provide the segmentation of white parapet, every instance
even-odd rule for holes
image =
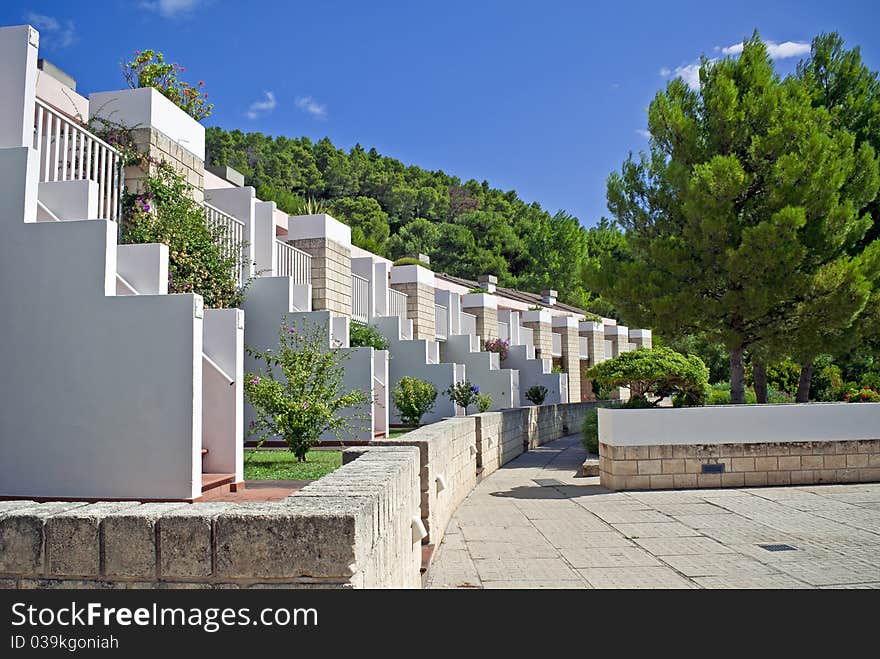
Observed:
[[[351,230],[349,226],[326,214],[318,214],[314,215],[303,215],[289,216],[287,240],[310,239],[323,238],[340,244],[344,246],[351,246]]]
[[[150,86],[142,88],[93,93],[89,97],[89,114],[92,119],[103,119],[109,123],[118,124],[130,129],[152,128],[162,133],[175,143],[195,156],[203,162],[205,158],[205,129],[201,124],[158,91]]]
[[[462,296],[462,300],[461,304],[462,308],[474,308],[497,309],[498,303],[498,297],[495,295],[487,293],[469,293]]]
[[[543,310],[529,310],[521,312],[521,322],[525,323],[532,322],[538,322],[546,324],[551,324],[553,316],[549,311],[541,309]]]
[[[579,333],[584,335],[594,333],[604,333],[603,324],[599,322],[587,321],[580,321],[578,325],[579,329]]]
[[[575,330],[579,328],[578,317],[564,315],[566,316],[552,316],[552,328],[566,328]]]
[[[434,287],[435,275],[430,269],[417,265],[412,264],[408,265],[392,266],[390,274],[390,284],[401,284],[414,283]]]
[[[880,403],[813,403],[803,404],[710,406],[689,408],[625,409],[599,409],[599,441],[611,446],[722,444],[841,441],[875,439],[880,438]]]

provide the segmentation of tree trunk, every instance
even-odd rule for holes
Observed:
[[[765,362],[760,361],[755,361],[753,365],[753,371],[754,387],[757,403],[762,404],[767,403],[767,398],[768,394],[767,387],[767,371]]]
[[[809,394],[813,370],[813,364],[812,362],[802,367],[796,396],[796,402],[801,403],[809,402]]]
[[[730,357],[730,364],[731,378],[730,382],[731,392],[731,404],[742,404],[745,402],[744,393],[744,379],[743,350],[743,346],[737,346],[731,350]]]

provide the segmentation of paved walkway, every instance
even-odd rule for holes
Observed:
[[[523,455],[481,482],[457,510],[429,571],[429,588],[784,588],[857,587],[880,588],[880,484],[835,485],[744,489],[640,492],[616,493],[600,488],[597,478],[574,477],[585,456],[579,436],[569,436]],[[796,550],[769,551],[759,545],[790,545]]]

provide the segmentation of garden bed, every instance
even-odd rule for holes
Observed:
[[[245,450],[245,456],[244,475],[245,481],[260,480],[316,480],[332,472],[342,465],[342,452],[338,450],[313,450],[308,452],[306,462],[299,462],[293,453],[284,449],[262,449],[258,450]]]

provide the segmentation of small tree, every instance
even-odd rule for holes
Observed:
[[[452,402],[462,407],[467,415],[469,406],[478,403],[479,387],[470,383],[467,379],[464,381],[451,385],[444,393],[449,397]]]
[[[604,387],[628,387],[633,397],[645,400],[648,395],[655,396],[654,407],[665,397],[675,395],[685,404],[702,404],[708,385],[708,369],[699,357],[683,355],[668,348],[661,347],[649,349],[641,348],[637,350],[623,353],[612,359],[598,364],[588,370],[588,376],[595,379]]]
[[[525,396],[527,399],[535,405],[539,406],[543,404],[548,393],[548,389],[542,385],[536,385],[531,387],[526,391]]]
[[[404,376],[392,391],[393,400],[402,421],[405,425],[412,426],[420,425],[422,417],[433,409],[438,392],[435,386],[429,382],[414,377]]]
[[[374,325],[366,325],[356,322],[351,322],[349,332],[349,343],[350,347],[372,347],[377,350],[388,350],[390,345],[388,339],[378,331]]]
[[[343,362],[349,358],[350,350],[328,347],[325,328],[313,325],[301,330],[285,321],[279,330],[279,347],[277,352],[271,349],[259,351],[247,346],[246,351],[266,365],[256,373],[245,373],[244,388],[246,399],[256,409],[257,417],[250,430],[250,435],[259,434],[258,449],[269,436],[281,436],[300,461],[305,462],[308,450],[317,443],[321,435],[330,430],[339,438],[341,433],[354,427],[352,419],[365,418],[363,414],[340,416],[342,410],[362,408],[369,400],[368,393],[362,390],[343,391],[344,370]]]
[[[490,394],[486,393],[478,393],[477,396],[477,406],[480,413],[484,413],[488,411],[492,404],[492,398]]]

